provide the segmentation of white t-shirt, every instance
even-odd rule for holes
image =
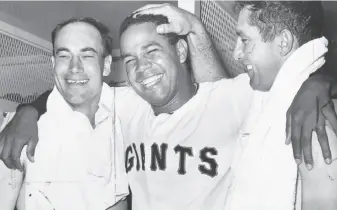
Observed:
[[[243,74],[234,79],[226,79],[213,83],[201,83],[197,94],[184,105],[172,114],[162,114],[155,116],[150,105],[133,92],[127,89],[117,91],[116,111],[121,119],[125,150],[125,165],[132,193],[132,209],[137,210],[177,210],[181,209],[220,210],[224,208],[226,201],[227,189],[230,183],[230,168],[240,128],[243,123],[244,117],[249,108],[249,103],[252,90],[249,85],[249,79],[247,75]]]

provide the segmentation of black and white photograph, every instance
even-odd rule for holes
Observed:
[[[199,0],[151,1],[111,1],[0,1],[0,210],[337,210],[337,1],[251,1]]]

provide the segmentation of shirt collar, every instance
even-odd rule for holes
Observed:
[[[98,105],[99,107],[95,115],[95,124],[97,125],[107,118],[109,117],[113,118],[114,116],[114,90],[115,92],[114,88],[110,87],[105,83],[103,83],[101,95],[100,100]]]
[[[113,118],[114,116],[114,88],[109,87],[107,84],[103,83],[100,99],[97,112],[95,114],[95,125],[99,124],[106,119],[110,117]],[[65,116],[69,116],[69,114],[73,112],[73,111],[70,106],[66,102],[62,96],[59,92],[55,86],[52,93],[48,98],[47,105],[47,112],[56,114],[56,116],[58,116],[62,118]],[[60,114],[60,109],[62,110]]]

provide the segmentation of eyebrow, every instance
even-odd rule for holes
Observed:
[[[86,47],[86,48],[81,49],[81,52],[93,52],[97,54],[97,52],[94,48],[90,47]]]
[[[142,49],[145,49],[152,46],[157,46],[161,47],[162,46],[158,43],[154,41],[149,42],[147,45],[142,46]]]
[[[122,53],[121,58],[124,59],[127,57],[132,56],[132,55],[128,53],[127,54],[123,54]]]
[[[141,47],[143,49],[150,48],[148,47],[155,46],[161,47],[163,46],[158,43],[154,41],[152,41],[147,44]],[[129,53],[125,53],[127,54],[122,54],[121,57],[123,59],[129,56],[133,56]]]
[[[57,54],[64,51],[66,52],[70,52],[71,51],[67,48],[61,47],[62,48],[58,48],[56,51],[56,55]]]
[[[81,49],[81,52],[93,52],[97,54],[97,52],[94,48],[90,47],[86,47],[86,48]],[[70,51],[69,49],[64,47],[61,47],[56,50],[56,54],[60,53],[61,52],[70,52]]]

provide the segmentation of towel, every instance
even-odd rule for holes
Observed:
[[[115,155],[115,149],[123,151],[123,147],[115,147],[115,142],[121,142],[123,139],[114,139],[113,130],[113,112],[108,114],[107,119],[103,120],[94,130],[86,116],[79,112],[73,111],[56,88],[54,88],[47,101],[47,113],[41,117],[38,123],[39,131],[39,143],[36,149],[34,164],[27,161],[26,175],[21,193],[25,200],[21,203],[26,207],[23,209],[46,210],[50,209],[75,210],[79,210],[106,209],[114,204],[120,199],[127,195],[128,189],[125,172],[119,163],[123,163],[123,156]],[[111,104],[101,104],[99,109],[96,114],[101,111],[103,105],[110,107],[113,105],[112,92],[108,86],[103,86],[102,94],[100,103],[105,96]],[[120,186],[122,182],[124,186]]]
[[[243,135],[239,142],[245,145],[239,148],[234,159],[232,167],[233,173],[233,178],[228,201],[227,209],[232,210],[271,210],[293,210],[296,200],[296,189],[298,174],[297,166],[293,158],[292,147],[285,145],[286,133],[285,135],[286,113],[291,103],[302,84],[308,77],[325,63],[324,55],[327,51],[328,41],[323,37],[311,41],[303,45],[294,52],[285,62],[281,68],[269,92],[265,93],[254,90],[254,98],[252,106],[243,130]]]

